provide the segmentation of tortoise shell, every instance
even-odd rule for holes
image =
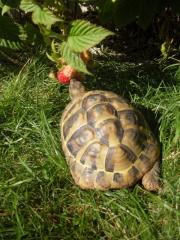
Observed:
[[[106,91],[97,91],[88,91],[81,97],[73,99],[66,107],[61,119],[61,136],[62,144],[71,173],[75,183],[84,189],[119,189],[132,186],[139,180],[151,169],[159,157],[159,146],[142,114],[131,105],[124,98],[120,97],[114,93]]]

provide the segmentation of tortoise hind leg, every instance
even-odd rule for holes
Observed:
[[[145,189],[149,190],[150,191],[157,191],[161,188],[160,179],[159,181],[160,169],[160,163],[158,160],[154,165],[152,169],[144,175],[142,179],[142,183]]]

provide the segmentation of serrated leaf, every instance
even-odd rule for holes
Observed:
[[[36,11],[37,8],[41,8],[36,4],[36,2],[32,0],[21,0],[20,7],[20,9],[24,11],[26,13],[27,13],[31,12]]]
[[[64,36],[63,36],[58,33],[52,31],[48,31],[50,32],[46,35],[50,38],[56,39],[60,41],[64,41]]]
[[[72,50],[66,42],[64,42],[61,46],[62,56],[65,61],[66,62],[74,68],[79,71],[90,75],[92,74],[87,70],[86,66],[80,57],[80,54],[73,51]]]
[[[113,35],[114,33],[102,27],[94,25],[87,21],[83,20],[77,20],[72,22],[67,41],[68,44],[71,49],[76,52],[81,52],[90,48],[96,45],[105,38],[110,35]]]
[[[51,24],[52,25],[58,21],[60,21],[60,19],[53,14],[48,8],[43,8],[39,5],[33,0],[22,0],[20,6],[21,10],[25,11],[26,13],[31,12],[32,12],[32,19],[35,24],[41,24],[47,26],[47,28],[51,28]]]
[[[22,44],[19,42],[12,41],[5,39],[0,38],[0,47],[8,48],[9,49],[18,50],[22,48]]]
[[[36,11],[34,11],[32,15],[32,19],[35,24],[41,24],[47,26],[47,28],[50,28],[51,26],[52,25],[58,21],[60,21],[60,19],[55,16],[49,9],[45,8],[41,9],[42,8],[37,8]]]
[[[6,5],[5,4],[2,8],[1,16],[2,14],[2,16],[11,9],[11,7]]]

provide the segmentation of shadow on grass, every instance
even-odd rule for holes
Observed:
[[[93,76],[89,76],[85,82],[86,86],[90,89],[100,89],[113,91],[120,95],[122,95],[128,99],[132,94],[136,94],[143,97],[147,91],[149,85],[150,87],[157,88],[161,82],[165,82],[167,84],[174,84],[172,77],[168,72],[163,72],[163,65],[161,70],[161,66],[158,62],[152,61],[148,61],[141,63],[137,63],[123,62],[115,58],[111,59],[102,58],[96,62],[92,68]]]
[[[103,90],[112,91],[130,100],[132,96],[137,96],[143,99],[147,93],[150,86],[153,90],[158,88],[162,82],[166,83],[167,85],[174,84],[172,77],[169,73],[163,72],[160,68],[160,64],[155,62],[148,62],[137,64],[126,62],[118,62],[117,59],[109,60],[105,59],[97,62],[93,69],[94,76],[88,76],[85,82],[85,86],[90,90],[99,89]],[[156,114],[150,109],[146,108],[140,104],[134,103],[135,107],[139,109],[143,114],[148,122],[155,135],[158,136],[159,134],[159,125],[158,120],[160,117],[160,115]]]

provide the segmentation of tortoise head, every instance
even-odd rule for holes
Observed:
[[[78,98],[83,96],[86,92],[85,88],[81,82],[76,80],[77,79],[71,79],[69,87],[69,92],[71,99],[73,99]]]

